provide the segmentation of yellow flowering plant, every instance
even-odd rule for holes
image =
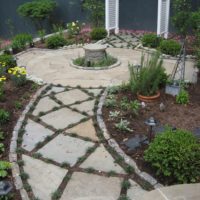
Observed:
[[[15,66],[17,67],[11,68],[9,69],[8,72],[10,75],[11,79],[14,83],[17,86],[21,86],[25,84],[27,80],[26,77],[27,72],[26,71],[25,67],[21,67]]]
[[[70,35],[78,35],[80,32],[83,25],[84,24],[81,24],[78,20],[70,23],[67,23],[67,28],[69,36]]]

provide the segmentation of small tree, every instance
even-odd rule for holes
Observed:
[[[33,0],[35,1],[25,3],[21,5],[18,7],[17,11],[21,16],[26,17],[32,20],[36,25],[37,29],[42,29],[43,27],[43,23],[45,19],[49,19],[50,17],[50,16],[56,7],[56,2],[53,0]]]
[[[189,31],[191,24],[191,0],[173,0],[173,6],[174,16],[172,18],[173,25],[174,25],[178,32],[184,39]]]
[[[90,19],[94,27],[101,27],[104,23],[105,10],[105,6],[102,0],[84,0],[83,4],[83,8],[88,11],[89,11]]]

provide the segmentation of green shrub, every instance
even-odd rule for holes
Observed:
[[[52,49],[56,49],[56,48],[64,46],[66,43],[66,41],[63,36],[59,35],[52,35],[54,36],[50,36],[50,37],[46,39],[46,44],[48,48]]]
[[[10,116],[9,112],[5,111],[4,109],[0,109],[0,125],[2,125],[8,122],[10,118]]]
[[[142,45],[146,47],[157,48],[160,44],[160,43],[162,40],[162,38],[157,36],[156,34],[145,34],[142,38]]]
[[[107,36],[107,32],[105,28],[100,27],[92,29],[91,33],[90,33],[92,40],[100,40],[106,37]]]
[[[174,40],[165,40],[161,41],[160,45],[160,49],[162,53],[174,56],[178,55],[180,53],[181,47],[180,43],[179,43]]]
[[[0,63],[6,63],[7,69],[11,67],[17,66],[16,65],[16,61],[12,55],[5,54],[1,54],[3,55],[0,55]]]
[[[144,55],[142,56],[141,61],[141,67],[137,68],[131,65],[129,65],[130,78],[129,83],[131,89],[134,94],[138,93],[145,96],[151,96],[156,94],[161,86],[161,85],[165,84],[166,78],[167,76],[163,67],[163,61],[164,60],[160,59],[160,53],[156,52],[146,59]]]
[[[40,38],[40,40],[43,44],[45,41],[45,37],[46,33],[45,29],[40,29],[42,30],[38,30],[38,35]]]
[[[154,140],[150,145],[148,149],[145,151],[144,158],[147,161],[157,170],[157,175],[162,175],[171,179],[179,183],[186,183],[195,182],[200,180],[200,145],[197,141],[195,137],[189,132],[181,130],[174,131],[168,128],[165,132],[156,136]]]
[[[27,2],[23,4],[18,7],[17,11],[21,16],[26,17],[30,19],[34,22],[35,22],[38,29],[42,29],[43,26],[42,23],[45,19],[49,19],[53,11],[56,7],[56,2],[53,0],[33,0],[35,1]]]
[[[176,97],[176,103],[181,104],[188,104],[189,102],[189,94],[186,90],[182,89],[178,95]]]
[[[21,50],[25,48],[28,43],[30,45],[33,41],[32,35],[25,33],[21,33],[23,34],[19,34],[14,37],[12,41],[12,45],[11,45],[13,49],[17,50]]]

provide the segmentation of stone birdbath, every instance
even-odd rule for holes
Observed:
[[[93,62],[95,63],[105,58],[106,56],[106,51],[107,47],[105,45],[95,44],[87,44],[89,45],[85,45],[83,48],[85,51],[85,56],[86,62]]]
[[[109,55],[108,55],[106,51],[107,47],[106,45],[94,44],[88,44],[83,47],[85,54],[83,57],[80,57],[71,61],[70,64],[71,66],[79,69],[92,70],[97,70],[108,69],[116,67],[120,65],[121,64],[119,60]],[[98,66],[99,63],[104,60],[104,61],[109,59],[112,59],[112,63],[108,65],[105,64],[104,66]],[[82,65],[79,63],[74,62],[79,59],[82,59]]]

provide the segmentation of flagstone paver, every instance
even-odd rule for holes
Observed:
[[[72,104],[78,101],[83,101],[88,99],[90,97],[87,94],[78,89],[75,89],[61,93],[57,94],[56,97],[57,99],[61,101],[66,105]]]
[[[23,136],[23,140],[22,145],[23,148],[28,151],[32,151],[34,149],[38,142],[43,142],[47,136],[50,136],[54,133],[51,130],[47,129],[41,125],[29,119],[25,128],[25,132]]]
[[[87,89],[88,92],[91,93],[96,97],[101,93],[102,89]]]
[[[87,141],[81,140],[81,139],[63,135],[62,133],[55,138],[38,151],[38,153],[41,153],[43,157],[54,160],[55,161],[61,164],[65,162],[69,164],[71,165],[69,166],[74,166],[79,158],[85,155],[87,149],[94,146],[94,143]]]
[[[46,112],[51,110],[52,108],[60,106],[56,103],[56,102],[52,100],[48,97],[45,97],[41,99],[38,103],[33,113],[33,115],[37,115],[41,112]]]
[[[59,93],[64,91],[66,89],[64,87],[60,87],[54,86],[45,94],[48,95],[52,93],[52,92],[55,93]]]
[[[97,137],[95,128],[94,127],[92,119],[89,120],[81,123],[76,126],[75,126],[72,128],[66,130],[66,133],[74,133],[80,136],[84,137],[89,138],[95,141],[98,141],[98,137]]]
[[[72,176],[72,177],[62,195],[61,200],[117,200],[120,194],[122,178],[112,177],[104,177],[92,174],[88,174],[79,172],[75,172]]]
[[[106,172],[115,171],[117,173],[121,174],[125,174],[124,170],[117,164],[115,163],[113,158],[112,157],[108,152],[103,145],[102,143],[100,146],[100,147],[97,148],[94,153],[89,156],[81,165],[80,167],[83,168],[89,168],[91,167],[97,170]]]
[[[71,124],[76,123],[85,118],[85,116],[77,112],[71,110],[67,108],[64,108],[57,110],[50,113],[41,117],[41,120],[47,124],[52,126],[57,129],[63,129],[67,127],[67,126]]]
[[[54,165],[45,163],[45,162],[35,159],[25,155],[23,155],[22,158],[25,164],[23,168],[25,172],[29,174],[29,177],[28,182],[32,188],[33,192],[35,196],[42,200],[51,200],[51,196],[53,192],[55,192],[61,183],[68,171],[65,169],[63,169]]]
[[[90,100],[92,101],[86,101],[82,103],[70,106],[73,108],[77,108],[76,109],[82,112],[86,112],[88,114],[92,116],[93,115],[94,115],[93,109],[94,109],[95,100]]]
[[[146,193],[148,192],[146,191],[143,189],[142,189],[140,185],[139,185],[134,181],[130,179],[129,180],[129,181],[131,185],[132,186],[128,189],[127,194],[127,196],[132,200],[139,200],[141,197],[142,196]]]

